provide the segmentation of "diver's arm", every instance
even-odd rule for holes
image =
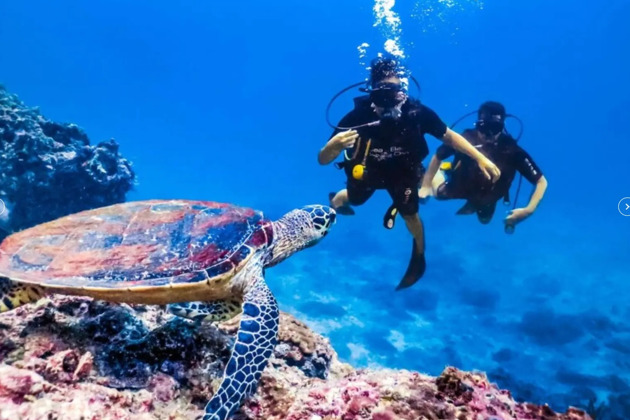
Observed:
[[[545,177],[541,175],[541,178],[537,182],[533,193],[528,204],[525,208],[530,214],[534,213],[540,202],[544,196],[546,190],[548,185],[548,183]]]
[[[434,154],[431,160],[428,168],[423,178],[421,186],[423,188],[431,188],[432,182],[440,167],[442,161],[437,157],[437,154]]]
[[[431,160],[428,168],[423,178],[422,182],[421,187],[418,192],[419,198],[425,202],[428,198],[434,194],[433,187],[433,181],[440,167],[441,161],[435,153],[431,159]]]
[[[494,182],[500,177],[500,169],[486,157],[462,136],[449,128],[448,127],[442,139],[446,144],[463,153],[475,160],[486,177]]]
[[[350,130],[341,132],[332,137],[320,151],[318,155],[318,162],[322,165],[326,165],[335,160],[344,149],[353,147],[358,138],[358,134],[356,130]]]
[[[522,221],[533,214],[543,197],[547,188],[548,183],[545,177],[542,175],[536,183],[535,190],[533,193],[527,206],[522,208],[518,208],[511,211],[504,221],[507,225],[511,225],[513,226]]]
[[[330,140],[320,151],[318,155],[318,161],[320,165],[326,165],[335,160],[342,151],[344,149],[332,144],[330,144]]]

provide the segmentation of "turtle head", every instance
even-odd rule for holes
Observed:
[[[265,266],[272,266],[280,262],[300,250],[313,246],[318,243],[321,239],[327,235],[329,230],[335,222],[336,218],[336,212],[330,207],[322,205],[310,205],[301,208],[293,210],[285,215],[277,221],[273,223],[274,229],[274,238]]]

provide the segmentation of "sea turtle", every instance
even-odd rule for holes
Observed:
[[[170,304],[169,309],[177,315],[195,319],[208,318],[215,321],[231,318],[242,309],[242,317],[231,356],[226,366],[221,384],[205,408],[204,420],[226,420],[238,409],[243,399],[253,393],[275,345],[280,310],[264,279],[264,269],[274,265],[300,250],[313,245],[325,236],[335,220],[336,212],[327,206],[313,205],[293,210],[276,221],[269,221],[258,211],[233,205],[213,202],[178,200],[150,200],[124,203],[77,213],[12,234],[0,244],[0,313],[36,300],[49,293],[87,296],[108,301],[143,304]]]

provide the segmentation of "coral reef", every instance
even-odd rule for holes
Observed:
[[[0,314],[0,419],[118,420],[129,419],[196,419],[217,386],[232,343],[238,319],[217,325],[199,324],[172,316],[161,307],[136,305],[117,305],[79,297],[56,296]],[[564,414],[555,413],[549,407],[515,402],[509,391],[498,389],[483,373],[461,371],[448,366],[438,378],[405,370],[358,370],[339,362],[328,341],[288,314],[282,313],[278,344],[254,397],[250,398],[236,415],[234,420],[358,420],[362,419],[385,420],[451,419],[456,420],[490,420],[523,419],[574,420],[592,418],[580,410],[570,409]]]
[[[119,154],[117,144],[113,139],[91,146],[87,135],[76,125],[56,123],[43,117],[37,108],[28,108],[14,95],[10,94],[0,85],[0,198],[5,202],[7,209],[3,214],[1,239],[9,233],[79,211],[124,201],[126,193],[132,188],[135,176],[130,163]]]

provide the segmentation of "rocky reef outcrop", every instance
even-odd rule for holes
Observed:
[[[7,92],[5,88],[0,85],[0,197],[7,207],[0,216],[1,221],[0,240],[12,232],[79,211],[124,201],[127,193],[134,184],[135,176],[131,163],[120,155],[117,143],[112,139],[92,146],[86,133],[76,125],[53,122],[42,116],[37,108],[29,108],[14,95]]]
[[[233,341],[238,319],[218,325],[199,324],[172,316],[161,307],[111,304],[80,297],[56,296],[0,314],[0,420],[16,419],[103,420],[195,419],[202,414],[203,407],[217,387]],[[570,409],[565,413],[556,413],[548,407],[514,401],[509,391],[497,388],[483,373],[461,371],[448,366],[438,378],[406,370],[368,369],[357,370],[340,362],[328,341],[288,314],[282,313],[278,344],[254,396],[247,401],[235,416],[235,420],[418,420],[422,419],[483,420],[531,419],[562,420],[591,419],[583,410]]]

